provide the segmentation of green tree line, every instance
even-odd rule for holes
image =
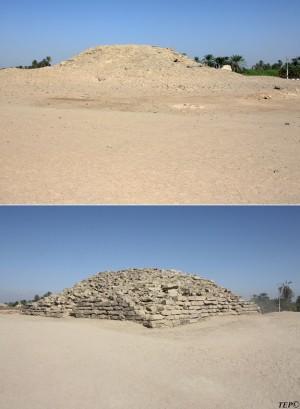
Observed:
[[[293,303],[293,299],[295,298],[294,293],[290,285],[291,283],[287,281],[283,283],[278,287],[278,297],[274,298],[270,298],[267,293],[261,293],[258,295],[254,294],[251,300],[257,304],[261,309],[262,313],[267,313],[281,311],[291,311],[300,312],[300,297],[299,295]]]
[[[217,57],[212,54],[207,54],[201,59],[198,57],[194,57],[194,60],[207,66],[219,69],[226,65],[230,65],[233,71],[241,74],[250,75],[256,75],[275,76],[285,78],[287,77],[287,64],[280,60],[272,64],[264,62],[262,59],[250,68],[246,68],[246,62],[243,56],[239,55],[234,55],[230,57],[226,56],[217,56]],[[300,79],[300,57],[295,57],[288,62],[289,74],[290,79]]]
[[[35,297],[31,300],[28,300],[24,299],[12,302],[5,303],[10,307],[15,307],[20,304],[22,305],[26,305],[26,304],[34,302],[49,296],[52,294],[50,291],[49,291],[44,294],[45,295],[39,296],[38,294],[34,296]]]
[[[50,56],[47,56],[47,57],[41,60],[42,61],[33,60],[31,65],[29,66],[23,66],[21,65],[16,67],[16,68],[25,69],[35,69],[40,68],[47,67],[51,66],[51,60],[52,60]]]

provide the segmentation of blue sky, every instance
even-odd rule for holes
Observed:
[[[129,267],[152,267],[173,268],[188,272],[198,273],[244,296],[265,291],[272,295],[276,294],[277,284],[285,280],[291,280],[296,293],[300,296],[300,207],[121,207],[79,207],[2,207],[0,209],[0,224],[1,228],[0,243],[0,301],[6,301],[24,297],[29,298],[36,293],[40,294],[49,291],[59,291],[99,271],[119,269]]]
[[[192,56],[201,56],[210,52],[216,55],[230,55],[237,53],[244,55],[250,65],[260,59],[275,61],[280,58],[293,57],[300,54],[299,44],[300,32],[300,0],[253,0],[249,1],[225,0],[212,1],[207,0],[98,0],[2,0],[0,14],[0,67],[28,64],[34,59],[39,59],[51,54],[55,63],[68,58],[86,48],[96,45],[122,43],[153,44],[175,48]]]

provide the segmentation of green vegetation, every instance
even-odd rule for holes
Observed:
[[[251,69],[245,69],[243,73],[243,74],[251,76],[270,76],[279,77],[280,75],[280,71],[285,65],[282,60],[278,60],[275,64],[266,63],[262,60],[259,61],[259,62],[254,65]],[[286,73],[285,76],[286,78]]]
[[[261,309],[262,313],[278,312],[279,310],[279,298],[270,298],[268,294],[264,293],[262,293],[258,295],[253,295],[252,299],[251,300],[255,302]],[[281,311],[289,311],[300,312],[300,297],[298,297],[296,302],[289,301],[282,299],[281,300]]]
[[[278,291],[279,294],[277,298],[270,298],[267,293],[262,293],[258,295],[253,295],[252,299],[261,309],[262,313],[266,313],[282,311],[289,311],[300,312],[300,296],[297,297],[296,302],[293,302],[294,294],[292,289],[290,286],[291,282],[286,281],[279,286]]]
[[[238,55],[232,55],[234,56],[230,57],[229,62],[233,71],[238,73],[242,73],[244,68],[245,63],[245,59],[242,56]]]
[[[298,65],[290,65],[289,68],[289,78],[292,79],[299,79],[300,77],[300,58],[299,61]],[[279,72],[279,76],[281,77],[286,78],[287,74],[286,67],[282,67],[280,71]]]
[[[206,55],[205,55],[201,61],[204,64],[210,67],[212,67],[216,68],[215,58],[212,54],[208,54]]]
[[[270,63],[266,63],[262,60],[259,61],[259,62],[255,64],[252,68],[254,70],[258,70],[267,71],[272,69],[273,70],[277,70],[281,69],[281,68],[284,64],[282,60],[279,60],[275,63],[271,65]]]
[[[270,76],[286,78],[287,76],[287,64],[280,60],[273,64],[267,63],[261,60],[249,69],[244,66],[246,65],[245,60],[242,56],[238,55],[234,55],[230,57],[224,56],[220,56],[216,57],[212,54],[207,54],[201,59],[198,57],[194,57],[194,60],[203,64],[207,66],[219,69],[226,65],[230,65],[233,71],[239,73],[250,76]],[[300,57],[292,58],[288,65],[289,71],[289,79],[300,79]]]
[[[21,304],[22,305],[26,305],[26,304],[34,302],[49,296],[52,294],[49,290],[48,292],[41,296],[37,295],[34,296],[33,300],[26,300],[24,299],[13,302],[11,302],[5,303],[10,307],[16,307],[16,306]]]
[[[256,303],[261,309],[262,314],[263,313],[267,313],[274,312],[278,311],[278,299],[270,299],[269,295],[266,293],[262,293],[258,295],[254,294],[251,300],[252,301]]]
[[[240,73],[242,72],[244,68],[245,62],[244,58],[240,55],[233,55],[230,57],[225,56],[221,56],[215,57],[215,56],[211,54],[206,54],[201,61],[204,65],[218,69],[223,67],[225,65],[230,65],[233,71],[236,72]],[[195,62],[196,61],[199,61],[198,57],[195,57]]]
[[[266,70],[260,69],[245,69],[243,72],[243,74],[251,76],[270,76],[279,77],[279,73],[278,69],[270,69]]]
[[[298,296],[296,302],[295,303],[296,307],[296,311],[299,312],[300,312],[300,296]]]
[[[34,69],[46,67],[51,66],[51,58],[52,57],[48,56],[41,61],[33,60],[31,66],[23,66],[21,65],[16,67],[16,68],[25,69]]]
[[[217,68],[221,68],[225,65],[231,65],[230,58],[226,56],[224,57],[217,57],[215,58],[215,62],[217,66]]]

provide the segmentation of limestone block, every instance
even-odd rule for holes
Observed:
[[[178,291],[175,289],[169,289],[167,292],[169,296],[174,297],[176,297],[178,295]]]
[[[150,319],[154,321],[163,319],[163,316],[159,314],[152,314]]]

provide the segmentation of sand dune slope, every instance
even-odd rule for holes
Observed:
[[[261,407],[268,409],[278,407],[279,401],[300,400],[299,374],[300,356],[299,338],[300,332],[299,313],[282,313],[263,316],[217,318],[197,324],[172,329],[149,330],[132,323],[76,319],[61,319],[0,315],[0,400],[2,409],[48,409],[53,408],[76,409],[132,409],[181,408],[194,409],[202,408],[247,409]]]

